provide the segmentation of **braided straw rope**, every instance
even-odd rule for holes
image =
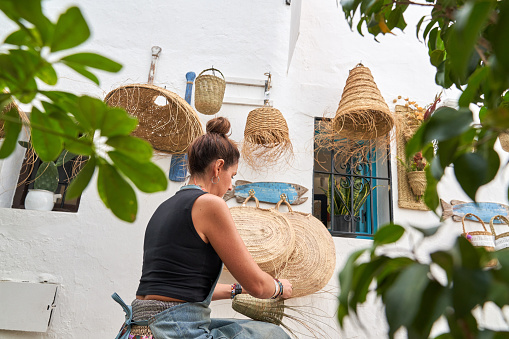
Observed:
[[[490,226],[492,233],[495,238],[495,250],[497,251],[509,247],[509,232],[505,232],[497,235],[495,231],[494,222],[495,219],[499,219],[501,221],[507,225],[505,226],[509,226],[509,221],[505,216],[499,215],[495,215],[497,216],[492,217],[490,221]]]
[[[272,166],[283,160],[289,161],[293,153],[293,147],[289,135],[289,131],[287,123],[283,115],[278,109],[267,106],[252,110],[248,115],[244,133],[244,140],[241,153],[243,158],[249,166],[255,169],[264,169]]]
[[[139,123],[137,128],[132,134],[151,143],[154,149],[168,153],[175,154],[181,154],[185,153],[190,143],[197,137],[203,134],[203,128],[197,114],[187,102],[175,93],[153,85],[137,84],[133,84],[120,87],[107,94],[104,100],[108,105],[123,108],[131,115],[138,118]],[[156,103],[156,99],[163,99],[167,102],[163,104]]]
[[[223,101],[226,83],[223,74],[218,70],[214,68],[210,68],[201,72],[195,80],[195,107],[198,112],[207,115],[212,115],[217,113],[221,108]],[[222,78],[212,75],[203,75],[207,71],[217,71],[221,74]]]
[[[334,128],[340,135],[352,140],[367,140],[380,138],[386,136],[392,129],[394,125],[394,119],[375,82],[369,68],[365,67],[361,64],[359,64],[350,71],[333,123]]]
[[[288,279],[292,284],[292,298],[304,296],[312,294],[320,290],[328,284],[334,272],[336,261],[336,255],[334,243],[331,235],[322,222],[310,214],[294,211],[284,197],[277,203],[275,209],[278,210],[282,202],[287,205],[289,212],[284,214],[289,221],[295,232],[295,247],[288,260],[279,273],[279,278]]]
[[[259,208],[259,201],[254,197],[257,207],[249,207],[245,205],[251,196],[245,200],[243,206],[229,208],[238,231],[252,257],[261,269],[275,277],[277,271],[287,260],[293,250],[295,243],[295,233],[288,220],[283,214],[272,209],[265,209]]]

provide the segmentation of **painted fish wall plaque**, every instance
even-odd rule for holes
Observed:
[[[290,204],[294,205],[301,204],[307,200],[307,197],[302,197],[308,190],[308,189],[298,184],[279,182],[252,182],[241,180],[237,180],[232,191],[228,191],[223,198],[225,201],[235,197],[237,202],[241,203],[249,196],[249,192],[252,188],[255,192],[255,195],[258,200],[262,202],[272,203],[276,204],[280,199],[280,194],[286,194],[287,200]]]
[[[509,206],[503,204],[491,202],[465,202],[457,200],[451,200],[450,204],[441,199],[442,213],[442,221],[450,217],[455,221],[461,221],[464,215],[471,213],[477,215],[484,223],[489,223],[492,217],[496,215],[501,215],[509,217]],[[478,221],[475,217],[467,217],[465,220]],[[495,219],[493,224],[501,224],[501,220]]]

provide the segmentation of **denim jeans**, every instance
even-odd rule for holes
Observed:
[[[201,302],[190,302],[168,308],[164,311],[157,314],[149,319],[149,327],[155,339],[206,339],[290,339],[290,336],[280,327],[274,324],[252,320],[230,319],[210,319],[210,313],[211,311],[209,307],[217,280],[217,278],[207,298]]]

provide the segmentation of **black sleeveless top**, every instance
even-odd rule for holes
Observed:
[[[221,260],[211,245],[204,242],[196,232],[192,219],[191,212],[193,204],[198,197],[206,193],[199,189],[190,188],[180,190],[172,197],[161,204],[157,209],[150,220],[146,229],[144,243],[144,250],[142,274],[136,295],[160,295],[192,302],[201,302],[207,297],[218,275],[222,265]]]

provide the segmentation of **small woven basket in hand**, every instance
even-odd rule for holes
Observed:
[[[217,113],[221,108],[223,101],[226,83],[224,76],[220,71],[214,68],[210,68],[201,72],[195,80],[195,107],[198,112],[207,115],[212,115]],[[221,78],[212,74],[202,74],[208,71],[217,72],[223,77]]]
[[[241,153],[243,158],[249,166],[255,169],[268,167],[293,154],[293,149],[289,134],[289,129],[286,121],[283,115],[278,109],[268,106],[264,106],[250,111],[247,118],[244,134],[244,140]]]
[[[292,298],[304,296],[312,294],[320,290],[326,286],[330,280],[334,272],[336,261],[336,255],[334,243],[331,235],[322,222],[310,214],[294,211],[284,197],[276,205],[275,209],[278,210],[282,202],[287,205],[289,212],[284,214],[289,221],[295,232],[295,247],[288,260],[282,268],[278,275],[279,278],[288,279],[292,284]]]
[[[282,325],[282,321],[284,314],[284,303],[283,299],[260,299],[253,297],[248,294],[237,294],[232,301],[232,308],[236,311],[254,320],[272,323],[278,325]]]
[[[509,221],[506,216],[498,215],[497,215],[490,219],[490,227],[495,240],[494,239],[495,245],[495,250],[498,251],[506,248],[509,247],[509,231],[507,231],[503,233],[497,235],[495,230],[496,229],[494,228],[499,226],[494,226],[494,219],[498,219],[507,226],[509,226]]]
[[[463,216],[462,221],[463,232],[462,235],[468,240],[469,240],[474,247],[485,247],[486,251],[493,252],[495,249],[495,240],[492,232],[488,231],[484,223],[481,218],[476,215],[471,213],[468,213]],[[485,231],[475,231],[467,232],[465,228],[465,219],[469,217],[473,217],[477,219],[481,224],[484,230]],[[496,265],[498,260],[492,259],[485,265],[488,267],[492,267]]]
[[[295,242],[295,233],[288,220],[283,214],[272,209],[264,209],[260,208],[258,199],[252,195],[244,201],[243,206],[231,207],[230,211],[237,229],[247,248],[254,260],[263,271],[268,273],[275,277],[276,272],[288,259],[294,248]],[[256,207],[245,206],[252,196],[256,203]]]
[[[394,119],[387,105],[375,83],[369,68],[359,64],[350,71],[336,114],[333,120],[333,126],[340,136],[353,140],[370,140],[384,137],[390,132],[394,125]]]
[[[116,107],[122,107],[131,115],[138,119],[138,126],[132,135],[143,139],[151,143],[154,149],[172,154],[182,154],[186,152],[187,148],[194,139],[204,133],[198,116],[191,106],[182,98],[176,94],[167,90],[153,85],[137,84],[133,84],[120,87],[107,94],[104,100],[108,105]]]

